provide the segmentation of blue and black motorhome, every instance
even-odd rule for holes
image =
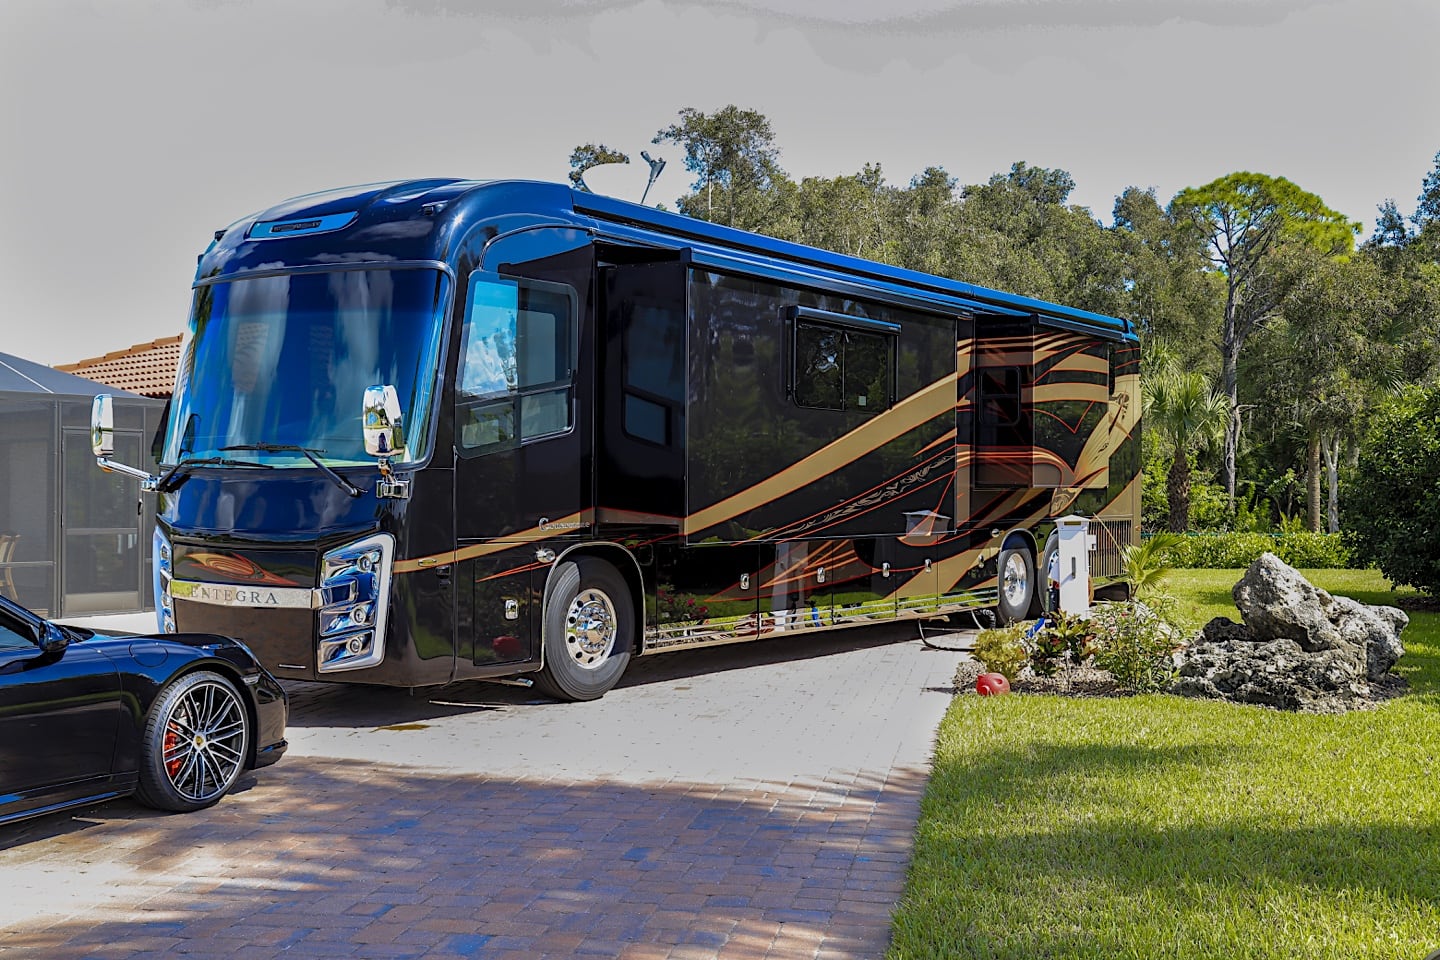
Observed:
[[[549,183],[424,180],[350,188],[293,199],[225,228],[201,257],[162,452],[154,567],[161,628],[239,635],[279,677],[421,687],[469,678],[533,678],[548,694],[573,700],[601,696],[634,655],[984,607],[1012,620],[1040,610],[1035,584],[1058,516],[1075,512],[1093,517],[1095,575],[1112,577],[1139,518],[1138,340],[1125,321],[780,241]]]

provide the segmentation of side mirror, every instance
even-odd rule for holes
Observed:
[[[42,653],[52,656],[57,655],[65,650],[69,643],[68,637],[54,624],[46,621],[42,628],[39,643]]]
[[[152,492],[156,490],[159,478],[151,475],[142,470],[109,460],[114,451],[114,437],[112,396],[102,394],[95,396],[92,402],[91,421],[91,431],[92,449],[99,467],[107,473],[114,472],[140,480],[141,491]]]
[[[365,389],[363,402],[362,423],[366,453],[374,457],[387,459],[393,457],[403,459],[405,443],[403,425],[403,418],[396,389],[393,385],[373,385]]]
[[[114,451],[112,397],[103,394],[95,396],[92,403],[91,422],[91,430],[92,450],[97,458],[110,457]]]

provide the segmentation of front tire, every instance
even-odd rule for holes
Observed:
[[[1028,615],[1034,598],[1035,584],[1034,560],[1027,548],[1021,547],[1004,547],[997,558],[998,592],[997,612],[999,621],[1004,625],[1025,619]]]
[[[629,587],[622,575],[606,562],[593,557],[583,557],[561,563],[556,569],[543,616],[544,665],[537,678],[536,687],[559,700],[582,701],[597,699],[614,686],[625,670],[634,647],[635,619]]]
[[[137,799],[149,806],[177,812],[198,810],[213,805],[232,788],[247,764],[253,727],[241,692],[233,682],[213,671],[199,671],[179,678],[163,690],[151,708],[142,741]]]

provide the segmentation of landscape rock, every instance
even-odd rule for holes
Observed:
[[[1171,691],[1179,694],[1255,704],[1290,710],[1317,709],[1335,700],[1367,697],[1368,691],[1352,657],[1341,651],[1308,652],[1293,640],[1281,639],[1259,643],[1236,640],[1197,643],[1188,653]]]
[[[1388,606],[1369,606],[1346,597],[1332,597],[1327,614],[1336,625],[1341,638],[1347,643],[1365,651],[1366,678],[1372,681],[1378,680],[1388,672],[1404,653],[1400,635],[1410,620],[1401,609]]]
[[[1228,641],[1255,643],[1258,639],[1250,628],[1243,624],[1239,624],[1225,617],[1215,617],[1201,631],[1200,640],[1204,642],[1217,643]]]
[[[1266,553],[1249,568],[1231,593],[1245,621],[1242,625],[1221,617],[1210,621],[1186,651],[1172,692],[1294,710],[1344,710],[1392,694],[1399,681],[1387,674],[1403,653],[1401,634],[1409,618],[1395,607],[1371,606],[1318,589],[1272,554]]]
[[[1307,651],[1314,652],[1339,648],[1344,642],[1325,612],[1332,598],[1328,593],[1315,587],[1272,553],[1266,552],[1250,566],[1232,590],[1232,596],[1245,622],[1257,637],[1265,639],[1292,639]]]

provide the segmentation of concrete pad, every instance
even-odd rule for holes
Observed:
[[[879,957],[889,943],[889,913],[901,891],[938,722],[950,700],[950,680],[963,653],[934,650],[913,639],[914,626],[891,626],[638,659],[618,688],[592,704],[553,704],[519,688],[472,683],[419,692],[291,682],[291,751],[278,765],[244,776],[238,791],[207,812],[163,817],[126,800],[0,829],[0,872],[22,880],[0,904],[0,953],[60,958],[157,955],[276,957]]]

